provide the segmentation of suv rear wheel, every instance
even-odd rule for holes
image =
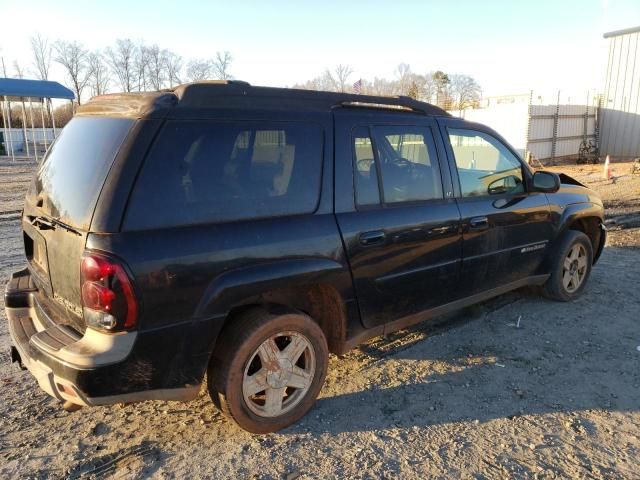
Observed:
[[[566,232],[554,253],[551,275],[544,287],[546,295],[553,299],[561,301],[570,301],[578,297],[584,289],[590,274],[593,261],[593,250],[590,239],[582,232],[571,230]]]
[[[277,431],[294,423],[307,413],[313,405],[326,377],[328,357],[327,343],[322,330],[309,316],[300,313],[268,311],[264,309],[256,309],[232,320],[233,324],[223,332],[213,356],[208,373],[209,392],[215,404],[241,427],[253,433],[267,433]]]

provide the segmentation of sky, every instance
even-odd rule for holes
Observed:
[[[640,25],[640,0],[579,0],[493,1],[489,0],[353,1],[206,1],[182,0],[178,2],[128,0],[90,1],[0,0],[0,52],[10,74],[16,59],[25,70],[31,68],[30,36],[37,33],[52,39],[77,40],[90,49],[101,49],[113,43],[116,38],[129,38],[171,49],[185,57],[211,57],[218,51],[229,50],[233,56],[231,75],[255,85],[288,86],[308,80],[341,63],[351,65],[355,72],[350,79],[381,77],[392,78],[398,63],[407,63],[416,74],[435,70],[472,75],[480,84],[485,96],[519,94],[532,90],[546,94],[560,90],[567,96],[584,96],[588,90],[603,91],[608,43],[602,36],[606,32]],[[64,73],[57,66],[52,73],[55,80],[64,80]]]

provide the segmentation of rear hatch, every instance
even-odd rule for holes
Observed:
[[[75,117],[64,129],[51,147],[35,175],[26,197],[23,219],[23,233],[25,252],[30,272],[39,291],[36,297],[36,307],[56,323],[70,324],[83,333],[86,327],[82,317],[80,274],[80,264],[95,207],[100,193],[116,155],[135,120],[120,118],[98,117]]]

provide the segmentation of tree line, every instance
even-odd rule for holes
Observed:
[[[479,103],[482,93],[481,87],[473,77],[463,74],[448,74],[439,70],[422,74],[412,71],[410,65],[405,63],[400,63],[394,72],[394,78],[390,79],[376,77],[372,80],[366,79],[357,79],[354,75],[354,70],[350,65],[340,64],[331,70],[327,69],[321,74],[314,78],[303,83],[294,85],[295,88],[376,95],[404,95],[419,100],[435,104],[447,110],[457,110],[477,107]],[[359,92],[353,86],[359,81]]]
[[[130,92],[159,90],[172,87],[186,81],[196,81],[208,79],[232,79],[231,68],[234,59],[229,51],[218,51],[210,58],[186,58],[166,48],[127,38],[115,40],[113,44],[102,49],[90,50],[78,41],[52,40],[37,34],[30,38],[32,57],[26,69],[17,60],[13,62],[13,76],[17,78],[32,77],[43,80],[49,80],[53,63],[60,64],[65,74],[65,83],[74,91],[78,104],[83,98],[113,92]],[[481,97],[481,87],[473,77],[464,74],[448,73],[439,70],[422,73],[413,72],[409,64],[400,63],[393,73],[393,78],[356,79],[353,68],[347,64],[340,64],[303,83],[292,85],[297,88],[354,93],[354,83],[359,80],[359,93],[375,95],[404,95],[437,105],[448,110],[476,107]],[[3,61],[2,67],[5,78],[10,76]]]
[[[86,96],[101,95],[112,91],[127,92],[159,90],[186,82],[208,79],[232,79],[230,69],[234,58],[229,51],[218,51],[212,58],[197,58],[185,59],[180,55],[156,44],[148,45],[141,41],[134,41],[128,38],[115,40],[114,44],[103,49],[91,50],[78,41],[52,40],[37,34],[30,38],[32,57],[29,66],[25,68],[16,60],[13,64],[13,77],[20,78],[28,76],[43,80],[50,80],[51,67],[53,63],[59,64],[65,72],[65,82],[73,91],[79,104]],[[3,73],[6,78],[10,76],[3,61]]]

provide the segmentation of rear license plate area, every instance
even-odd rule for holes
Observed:
[[[41,272],[46,274],[48,271],[48,265],[46,245],[45,239],[39,234],[34,231],[28,233],[24,231],[24,236],[25,254],[28,261]]]

